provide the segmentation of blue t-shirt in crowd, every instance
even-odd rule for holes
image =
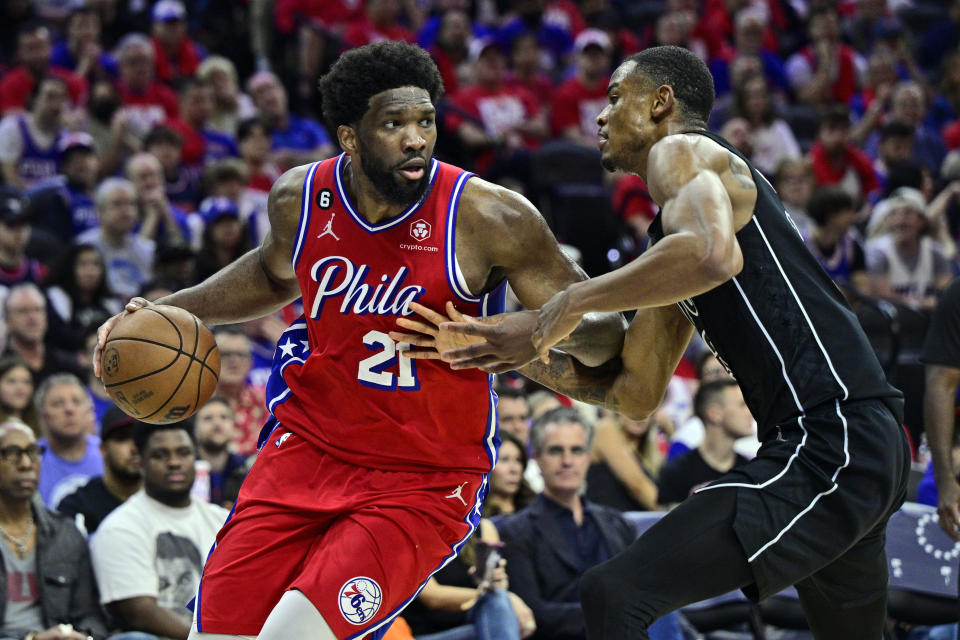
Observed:
[[[65,40],[62,40],[54,45],[51,52],[50,65],[63,68],[71,71],[75,71],[77,67],[78,61],[70,51]],[[101,52],[97,60],[98,65],[110,76],[115,79],[118,75],[118,65],[116,59],[110,54],[105,52]]]
[[[274,130],[271,134],[273,150],[286,149],[301,151],[308,151],[329,143],[330,138],[325,129],[316,121],[296,116],[291,114],[288,118],[288,127],[283,130]]]
[[[60,500],[86,484],[90,477],[102,475],[104,470],[102,456],[99,450],[100,438],[89,434],[86,438],[87,445],[84,457],[77,461],[67,461],[53,453],[46,438],[39,439],[37,443],[46,448],[40,463],[40,475],[38,491],[45,505],[51,509],[55,509]]]

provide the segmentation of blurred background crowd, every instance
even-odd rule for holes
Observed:
[[[436,156],[522,193],[538,207],[565,248],[593,276],[617,268],[643,251],[647,228],[657,211],[640,177],[605,173],[599,165],[595,117],[605,105],[608,76],[624,57],[653,45],[680,45],[703,57],[714,77],[717,101],[709,125],[739,148],[775,186],[801,235],[853,306],[892,382],[907,394],[907,420],[921,496],[932,501],[923,424],[924,379],[920,353],[939,295],[958,273],[960,191],[960,1],[927,0],[215,0],[5,0],[0,9],[0,418],[25,422],[42,445],[42,453],[0,451],[0,504],[6,499],[4,465],[37,467],[43,504],[69,514],[87,536],[111,510],[141,489],[158,496],[169,474],[151,478],[147,456],[157,438],[134,440],[135,426],[112,407],[89,364],[97,326],[136,294],[152,299],[198,282],[258,244],[267,230],[267,193],[283,170],[338,154],[336,138],[321,119],[317,80],[344,50],[389,38],[417,43],[434,57],[444,81]],[[757,450],[752,421],[735,384],[699,340],[685,354],[659,413],[640,423],[581,406],[587,453],[578,484],[588,501],[625,512],[662,509]],[[229,507],[252,457],[265,414],[264,388],[276,339],[299,311],[294,305],[270,317],[216,331],[223,365],[217,396],[192,423],[197,465],[187,464],[194,500]],[[546,413],[554,422],[577,422],[557,409],[575,405],[512,374],[500,377],[501,463],[494,472],[487,516],[503,517],[552,492],[545,440],[531,437],[531,424]],[[566,615],[541,606],[549,597],[527,594],[511,607],[521,626],[532,609],[539,638],[576,638],[583,621],[548,631]],[[178,638],[182,628],[133,624],[157,612],[109,605],[138,599],[122,589],[102,598],[113,627]],[[430,590],[411,621],[418,639],[465,622],[457,605],[451,621],[428,613],[451,605]],[[685,620],[674,620],[674,637],[697,637]],[[96,558],[92,565],[101,584],[113,566]],[[934,638],[935,631],[901,628],[903,637]],[[20,638],[4,618],[0,635]],[[576,591],[555,596],[573,607]]]

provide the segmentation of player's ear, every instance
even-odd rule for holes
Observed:
[[[346,125],[340,125],[337,129],[337,135],[340,146],[346,153],[351,154],[358,152],[357,135],[356,131],[352,126]]]
[[[656,121],[662,120],[673,112],[676,106],[676,101],[672,86],[668,85],[661,85],[654,93],[651,108],[651,116]]]

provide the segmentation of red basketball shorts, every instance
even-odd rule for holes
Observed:
[[[202,633],[256,636],[272,609],[286,590],[298,589],[311,600],[338,638],[361,638],[386,626],[416,595],[432,574],[454,557],[479,520],[481,496],[486,492],[486,476],[477,473],[385,471],[353,466],[331,456],[281,426],[273,432],[243,484],[233,513],[218,535],[217,542],[206,563],[197,598],[197,626]]]

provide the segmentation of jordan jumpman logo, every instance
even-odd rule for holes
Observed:
[[[327,222],[321,234],[316,237],[320,238],[326,235],[331,235],[335,240],[340,241],[339,237],[335,234],[332,228],[333,219],[335,218],[335,212],[331,212],[331,218]]]
[[[460,500],[465,507],[467,504],[461,494],[463,487],[467,485],[469,482],[464,482],[452,491],[452,493],[444,497],[448,499],[453,498]]]

